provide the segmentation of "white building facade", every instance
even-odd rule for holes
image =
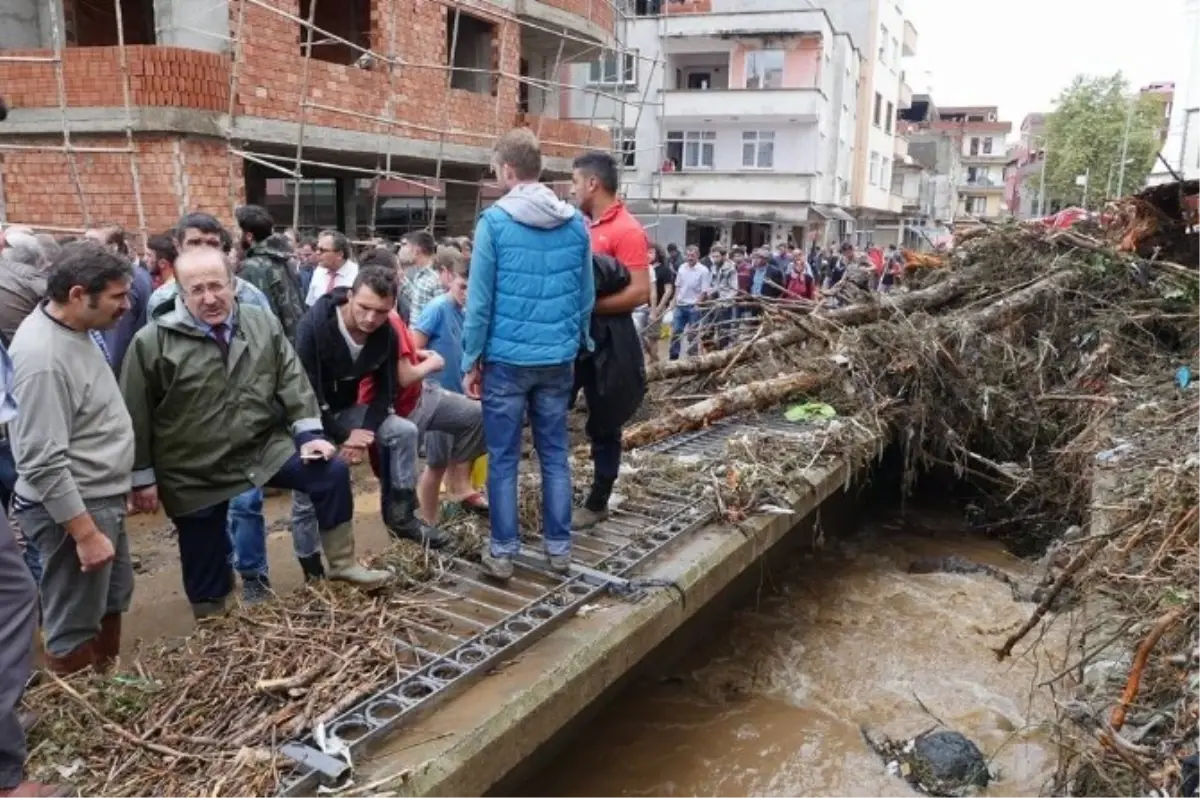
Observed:
[[[588,89],[567,92],[562,116],[576,120],[616,120],[624,161],[623,190],[628,204],[640,215],[681,216],[688,221],[688,239],[704,245],[716,242],[750,245],[836,241],[852,224],[849,207],[854,176],[861,54],[850,35],[835,28],[827,11],[774,0],[711,0],[701,13],[673,13],[669,2],[663,14],[628,19],[622,40],[629,53],[569,67],[565,82]]]
[[[1183,0],[1182,25],[1175,29],[1179,48],[1173,102],[1166,139],[1162,151],[1162,157],[1176,174],[1186,179],[1200,179],[1200,0]],[[1166,182],[1175,178],[1164,168],[1161,161],[1156,161],[1149,180],[1151,184]]]

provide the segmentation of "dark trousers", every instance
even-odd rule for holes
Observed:
[[[230,541],[225,531],[229,500],[172,519],[176,527],[185,592],[192,604],[223,599],[233,590],[233,574],[230,564]],[[310,497],[315,508],[319,530],[326,531],[350,521],[353,515],[353,501],[348,467],[339,457],[330,461],[302,462],[298,453],[293,455],[266,484],[271,487],[302,492]]]
[[[613,423],[606,417],[604,400],[598,394],[595,382],[595,373],[589,361],[577,365],[577,378],[582,387],[587,404],[588,415],[585,431],[590,443],[594,472],[593,486],[585,502],[587,509],[599,511],[606,507],[614,484],[619,475],[622,452],[622,425]]]
[[[0,508],[0,790],[12,789],[21,782],[26,753],[26,741],[18,715],[18,707],[33,666],[33,638],[37,625],[37,588],[23,560],[5,512]]]

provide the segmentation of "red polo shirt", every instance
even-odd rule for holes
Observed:
[[[399,347],[399,356],[413,365],[418,365],[420,361],[416,355],[417,349],[412,333],[396,311],[389,313],[389,322],[397,336]],[[394,405],[395,414],[405,418],[416,408],[422,393],[422,381],[417,381],[407,387],[398,387]],[[375,389],[372,378],[368,376],[360,382],[358,400],[360,404],[369,404],[373,397]]]
[[[617,200],[600,217],[590,223],[589,230],[593,253],[614,257],[630,271],[646,271],[649,267],[649,242],[643,226],[626,208],[623,202]]]

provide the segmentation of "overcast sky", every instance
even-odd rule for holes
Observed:
[[[1183,0],[1138,0],[1132,3],[1090,0],[905,0],[904,10],[918,30],[917,55],[905,62],[910,85],[917,94],[931,89],[935,105],[998,105],[1001,119],[1012,122],[1015,136],[1026,113],[1051,110],[1053,100],[1077,73],[1108,74],[1121,70],[1134,89],[1152,82],[1177,80],[1183,65],[1181,33]]]

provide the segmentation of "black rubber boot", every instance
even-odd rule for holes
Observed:
[[[326,575],[322,560],[321,551],[305,557],[298,558],[304,577],[306,583],[325,579]]]
[[[446,532],[435,526],[430,526],[416,515],[418,504],[415,491],[411,489],[398,489],[391,492],[388,498],[384,519],[390,534],[397,539],[408,539],[434,549],[440,549],[451,543],[452,537]]]

